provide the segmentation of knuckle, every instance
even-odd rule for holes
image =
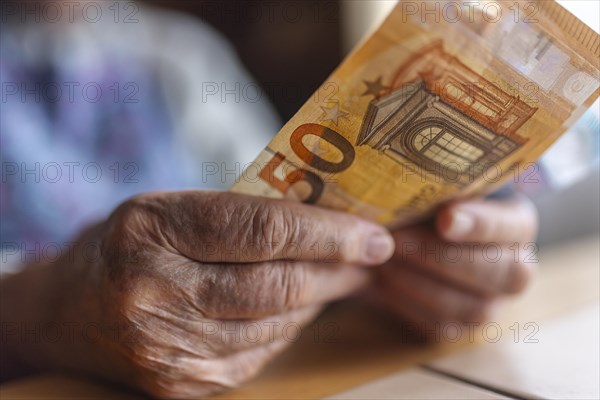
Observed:
[[[111,225],[116,233],[126,234],[131,233],[132,228],[139,227],[144,221],[144,217],[148,212],[152,202],[151,195],[146,194],[142,194],[131,198],[119,205],[109,218]]]
[[[280,238],[284,232],[283,219],[281,211],[268,205],[258,205],[255,209],[252,217],[253,235],[257,243],[264,241],[271,244],[276,238]]]
[[[283,308],[287,310],[293,308],[302,302],[305,297],[305,293],[307,286],[307,272],[305,268],[297,268],[289,263],[284,265],[280,269],[280,285],[282,293],[281,297],[283,302]]]
[[[258,251],[258,255],[265,255],[265,244],[271,244],[282,235],[281,213],[269,203],[261,202],[250,202],[226,201],[211,207],[212,216],[207,216],[204,230],[208,240],[216,240],[217,245],[229,244],[238,246],[240,250],[250,252]]]
[[[253,243],[260,246],[261,242],[270,247],[273,253],[278,253],[289,243],[297,243],[300,237],[302,225],[300,219],[292,209],[271,204],[259,204],[254,209],[251,220]]]
[[[247,214],[249,207],[243,202],[238,202],[227,196],[207,195],[200,211],[199,221],[202,225],[202,229],[197,232],[203,240],[213,240],[217,238],[225,237],[234,232],[229,230],[234,226],[239,229],[240,232],[244,233],[245,224],[244,218]],[[232,220],[237,217],[237,221]]]
[[[148,239],[147,232],[154,219],[150,217],[151,201],[147,195],[139,195],[121,204],[111,215],[108,220],[107,229],[104,236],[102,244],[102,253],[105,257],[107,261],[107,266],[112,267],[126,263],[133,263],[139,261],[142,256],[148,251],[148,246],[143,245]]]
[[[279,262],[275,263],[263,263],[252,265],[222,265],[209,270],[200,284],[198,292],[202,295],[202,310],[206,318],[242,318],[259,317],[271,313],[290,309],[295,307],[308,297],[307,290],[308,272],[299,265],[291,262]]]
[[[271,269],[261,263],[257,265],[221,265],[210,268],[201,283],[199,292],[201,297],[205,317],[213,319],[222,318],[242,318],[252,316],[259,313],[264,309],[272,309],[274,300],[277,296],[274,288],[268,285],[272,282]]]
[[[241,299],[245,296],[247,288],[242,277],[247,273],[244,269],[237,265],[222,265],[207,266],[203,269],[202,278],[198,279],[197,288],[197,298],[196,303],[198,308],[202,310],[202,316],[213,319],[221,317],[226,317],[230,314],[229,310],[234,309],[241,311],[248,304]]]
[[[199,229],[202,241],[210,242],[217,246],[235,246],[244,253],[254,256],[256,251],[261,258],[281,253],[287,242],[297,242],[309,229],[305,225],[309,221],[304,221],[294,206],[285,206],[274,201],[265,201],[261,199],[245,199],[241,201],[238,197],[220,196],[216,196],[205,202],[202,212],[202,227]]]

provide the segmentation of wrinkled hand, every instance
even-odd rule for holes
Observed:
[[[520,194],[510,198],[498,200],[470,200],[449,205],[439,211],[435,219],[435,226],[422,224],[393,232],[397,248],[392,259],[377,271],[378,277],[377,285],[370,293],[372,299],[410,324],[411,331],[430,341],[444,340],[440,332],[446,323],[483,323],[494,315],[504,296],[520,292],[527,286],[536,265],[535,245],[533,241],[537,233],[537,213],[530,201]]]
[[[121,205],[106,222],[90,232],[81,243],[93,240],[101,242],[101,255],[92,264],[79,259],[67,266],[61,275],[71,280],[61,286],[66,294],[56,308],[62,311],[53,317],[55,321],[83,321],[107,327],[120,326],[118,339],[104,335],[98,340],[67,344],[61,350],[61,366],[104,376],[141,389],[154,396],[170,398],[195,397],[237,385],[255,375],[264,364],[288,344],[283,329],[288,322],[300,326],[313,318],[325,303],[351,294],[368,283],[369,273],[362,266],[381,264],[393,254],[393,239],[384,228],[353,216],[295,203],[224,193],[190,191],[141,195]]]

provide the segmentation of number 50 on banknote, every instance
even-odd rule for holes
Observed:
[[[518,179],[520,173],[574,123],[599,95],[600,36],[552,0],[535,1],[485,1],[463,2],[431,1],[400,1],[377,31],[359,45],[281,130],[232,188],[236,192],[272,197],[289,198],[358,214],[390,226],[399,226],[425,217],[440,204],[451,199],[491,191],[507,181]]]

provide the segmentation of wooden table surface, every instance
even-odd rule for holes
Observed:
[[[399,335],[399,327],[381,315],[354,303],[348,302],[335,305],[323,314],[313,326],[303,330],[300,340],[271,364],[259,377],[240,388],[217,396],[218,399],[284,399],[319,398],[336,394],[390,374],[427,364],[448,354],[460,352],[482,344],[480,339],[470,344],[468,340],[452,344],[422,345],[410,340],[404,335]],[[600,302],[599,237],[593,236],[564,243],[540,251],[540,274],[525,294],[510,301],[505,312],[495,320],[507,333],[515,322],[541,321],[566,315]],[[130,399],[141,397],[116,388],[66,375],[48,374],[9,383],[0,387],[0,398],[102,398]]]

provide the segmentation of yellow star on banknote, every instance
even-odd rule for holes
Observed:
[[[339,118],[347,117],[348,113],[340,110],[339,108],[339,104],[335,103],[332,107],[328,108],[321,106],[322,111],[323,109],[323,114],[320,121],[324,121],[329,120],[331,121],[337,126]]]
[[[362,96],[371,95],[378,97],[380,93],[384,90],[389,88],[389,87],[382,84],[382,78],[378,77],[375,81],[371,81],[363,80],[363,83],[368,87],[365,91],[362,95]]]

